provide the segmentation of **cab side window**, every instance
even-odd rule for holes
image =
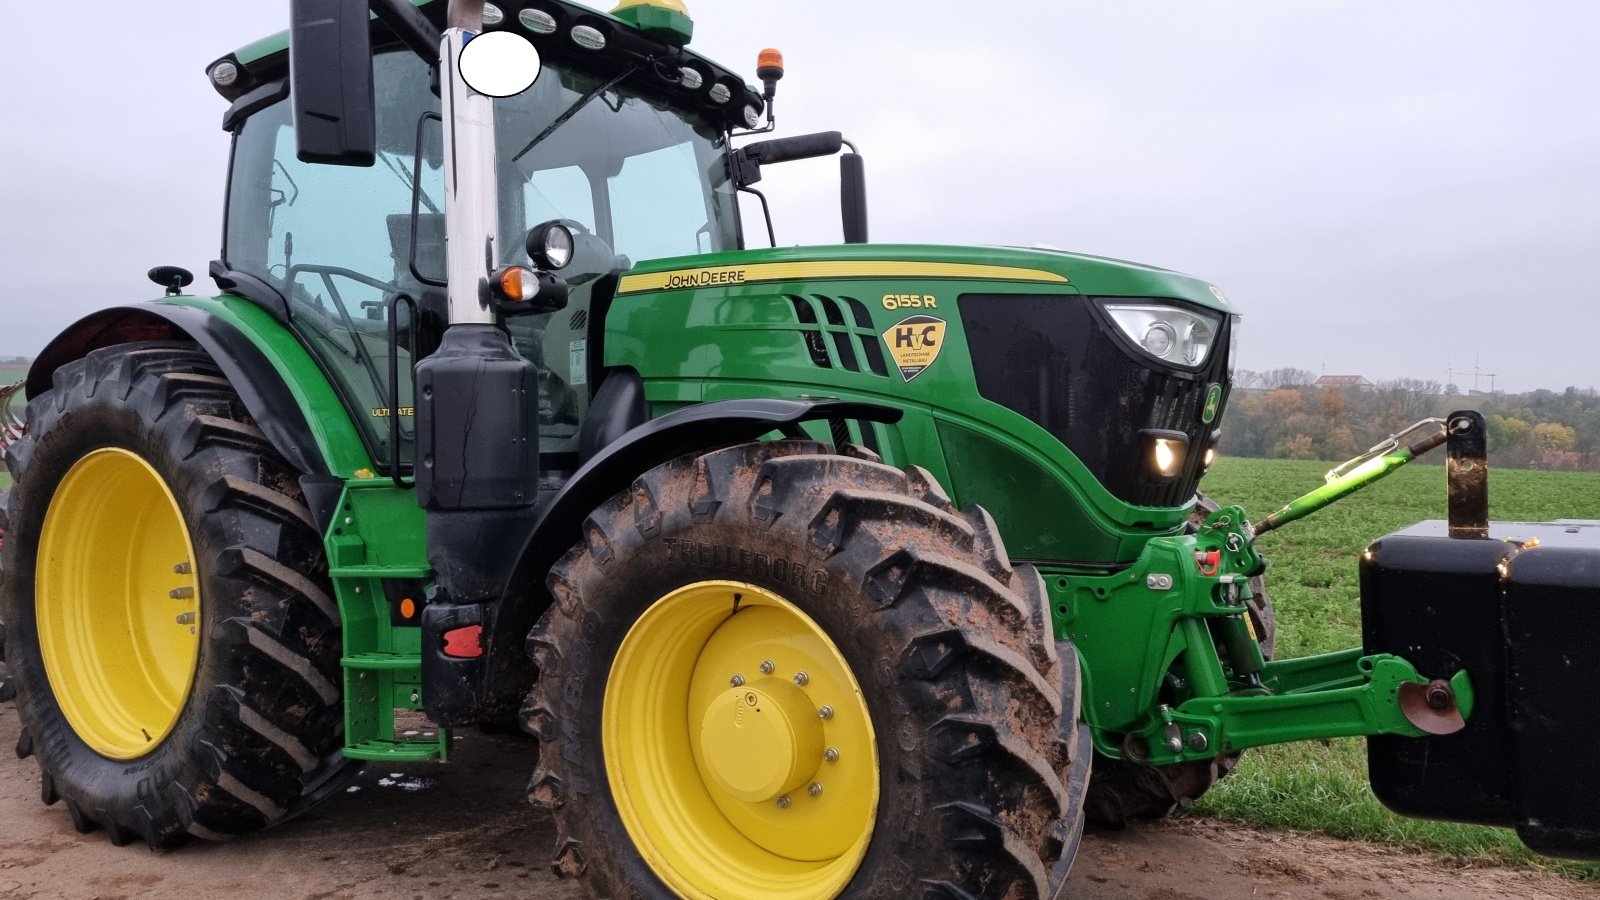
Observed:
[[[250,117],[236,141],[225,255],[229,267],[264,280],[288,301],[290,324],[329,374],[381,465],[389,461],[389,304],[402,292],[421,305],[424,314],[443,315],[443,291],[418,277],[443,281],[443,181],[439,127],[422,119],[439,104],[429,89],[427,67],[412,53],[379,54],[374,60],[378,138],[377,162],[368,168],[301,163],[297,158],[290,100],[285,100]],[[408,308],[397,307],[401,331],[399,372],[411,372],[410,338],[426,329],[412,327]],[[416,252],[412,252],[412,211],[419,132],[423,138]],[[399,385],[403,443],[412,433],[410,379],[402,375]],[[401,462],[409,455],[409,446],[403,446]]]

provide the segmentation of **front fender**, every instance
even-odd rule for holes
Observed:
[[[544,580],[553,564],[580,540],[584,520],[602,503],[629,487],[637,477],[655,466],[687,454],[753,441],[774,431],[801,438],[800,422],[831,418],[860,419],[893,425],[902,417],[901,409],[867,403],[824,400],[743,399],[700,403],[673,412],[629,430],[597,452],[538,515],[501,591],[501,601],[481,613],[485,626],[483,638],[491,672],[514,672],[517,665],[526,666],[524,643],[529,631],[551,602]],[[516,698],[498,695],[526,692],[527,678],[490,676],[480,696],[455,698],[459,709],[495,709]],[[447,661],[435,659],[435,668],[426,679],[429,691],[437,692],[439,685],[460,683],[446,675]],[[438,611],[439,616],[478,614],[455,607]]]
[[[860,419],[893,425],[903,417],[901,409],[869,403],[821,400],[740,399],[694,404],[635,427],[599,451],[571,478],[542,513],[522,554],[518,571],[540,578],[579,538],[583,521],[596,506],[628,487],[642,472],[685,454],[751,441],[775,431],[800,438],[799,423],[829,418]]]

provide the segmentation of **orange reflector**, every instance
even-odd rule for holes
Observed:
[[[499,275],[499,286],[501,295],[504,299],[514,302],[525,302],[530,295],[524,293],[525,288],[524,277],[530,274],[521,266],[509,266],[502,269]]]
[[[443,652],[448,657],[462,659],[480,658],[484,651],[481,644],[482,625],[469,625],[450,630],[443,634]]]
[[[416,605],[414,600],[410,598],[403,598],[400,604],[400,613],[402,618],[408,620],[414,618],[416,611]]]

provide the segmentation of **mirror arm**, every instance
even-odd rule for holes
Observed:
[[[439,62],[439,47],[442,34],[410,0],[370,0],[371,9],[378,19],[388,26],[403,43],[431,66],[437,66]]]

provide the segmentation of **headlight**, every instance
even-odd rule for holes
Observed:
[[[543,271],[555,271],[563,268],[571,263],[575,249],[575,242],[572,232],[558,220],[553,220],[535,227],[529,233],[526,239],[525,248],[532,259]]]
[[[1174,306],[1147,303],[1143,304],[1106,304],[1105,309],[1123,333],[1145,352],[1158,359],[1186,367],[1200,366],[1205,362],[1215,342],[1220,324],[1220,317],[1207,315]]]
[[[1172,479],[1183,470],[1189,447],[1189,439],[1183,432],[1163,429],[1144,429],[1139,434],[1146,447],[1146,476],[1157,482]]]

